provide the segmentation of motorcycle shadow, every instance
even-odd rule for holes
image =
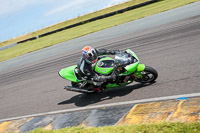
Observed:
[[[154,83],[149,84],[145,84],[139,83],[140,84],[136,84],[123,87],[115,88],[108,90],[106,90],[102,93],[86,94],[80,94],[75,96],[70,99],[63,101],[57,104],[59,105],[72,104],[74,103],[76,106],[81,107],[96,103],[107,100],[112,99],[116,97],[122,97],[129,94],[130,93],[135,90],[148,86],[153,84]]]

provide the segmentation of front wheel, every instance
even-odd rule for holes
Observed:
[[[152,83],[157,79],[158,75],[157,71],[153,68],[149,66],[146,66],[144,70],[144,71],[141,72],[143,78],[142,79],[141,83]]]

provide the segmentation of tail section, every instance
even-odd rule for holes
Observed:
[[[70,81],[76,82],[80,82],[77,78],[75,74],[74,69],[78,66],[75,65],[73,66],[72,66],[65,68],[62,69],[58,72],[61,77]]]

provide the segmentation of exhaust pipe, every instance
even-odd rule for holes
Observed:
[[[92,93],[96,91],[94,90],[88,90],[77,88],[70,86],[65,86],[64,89],[68,90],[66,91],[71,91],[85,93]]]

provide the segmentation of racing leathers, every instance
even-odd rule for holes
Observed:
[[[102,75],[101,76],[99,75],[95,72],[94,73],[94,68],[96,64],[97,63],[93,63],[89,62],[83,55],[77,65],[78,70],[78,74],[82,77],[87,80],[92,80],[96,82],[104,82],[108,80],[115,80],[116,76],[114,73],[108,76]],[[97,56],[106,55],[115,55],[118,50],[114,51],[115,50],[98,49],[95,49],[97,53]]]

